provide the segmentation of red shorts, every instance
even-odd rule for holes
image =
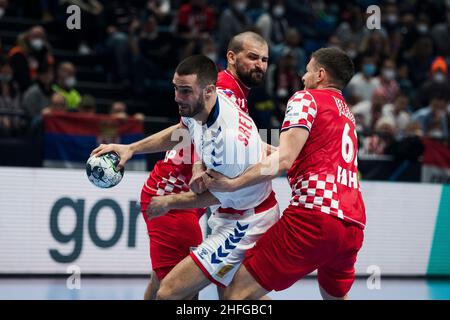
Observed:
[[[286,289],[299,280],[313,271],[318,270],[318,280],[321,287],[329,294],[335,297],[343,297],[350,290],[355,278],[354,266],[358,252],[362,245],[364,235],[362,229],[355,225],[324,213],[293,206],[289,206],[284,212],[282,218],[259,239],[254,248],[248,250],[244,262],[245,267],[260,285],[268,291],[274,290],[278,291]]]
[[[195,247],[202,243],[202,232],[199,223],[199,218],[204,211],[203,209],[171,210],[165,215],[148,221],[145,212],[153,196],[145,191],[141,191],[141,211],[147,226],[148,234],[150,238],[150,256],[152,264],[152,268],[160,281],[169,273],[172,268],[187,256],[189,255],[191,247]]]

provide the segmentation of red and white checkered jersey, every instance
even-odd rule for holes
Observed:
[[[312,209],[336,216],[364,228],[366,223],[365,208],[361,195],[357,164],[357,140],[354,117],[346,104],[340,91],[332,89],[315,89],[296,92],[288,102],[285,118],[282,127],[282,131],[296,127],[304,128],[309,131],[309,136],[302,150],[288,172],[288,179],[292,189],[291,205]]]
[[[178,150],[170,150],[166,152],[165,159],[157,162],[150,174],[143,188],[148,193],[152,195],[161,195],[176,194],[182,192],[186,192],[190,190],[188,185],[192,175],[192,158],[187,161],[183,157],[183,149]]]
[[[216,86],[217,90],[220,91],[237,104],[244,112],[248,114],[248,109],[247,98],[251,88],[246,87],[241,81],[233,76],[231,72],[227,70],[224,70],[220,72],[219,71]]]

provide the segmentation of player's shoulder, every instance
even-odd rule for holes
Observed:
[[[288,105],[299,105],[303,106],[307,105],[312,107],[316,106],[316,98],[315,93],[311,90],[301,90],[296,92],[291,96],[291,97],[288,102]]]
[[[233,91],[229,89],[216,88],[216,92],[219,100],[219,104],[223,104],[230,105],[239,109],[239,104],[237,103],[237,99]]]
[[[314,94],[313,90],[309,89],[309,90],[304,89],[306,90],[300,90],[296,92],[291,96],[290,101],[302,99],[313,99],[314,97],[313,93]]]

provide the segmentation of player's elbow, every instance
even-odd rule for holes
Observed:
[[[288,157],[281,157],[280,161],[279,162],[279,174],[283,174],[281,173],[288,171],[292,165],[293,161]]]

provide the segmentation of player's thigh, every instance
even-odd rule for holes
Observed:
[[[254,300],[256,299],[260,299],[266,295],[269,291],[263,288],[253,277],[248,271],[245,266],[246,265],[241,265],[230,284],[224,291],[223,295],[224,299],[229,300],[237,300],[250,299]]]
[[[342,248],[339,253],[334,259],[318,268],[318,281],[321,288],[326,294],[325,297],[340,298],[345,297],[354,283],[355,277],[355,269],[354,267],[357,259],[357,255],[362,245],[363,239],[363,231],[357,227],[350,227],[346,226],[342,232],[343,240]]]
[[[210,283],[203,273],[190,256],[188,256],[173,268],[171,272],[161,281],[160,288],[157,295],[157,299],[191,299],[193,296]]]

